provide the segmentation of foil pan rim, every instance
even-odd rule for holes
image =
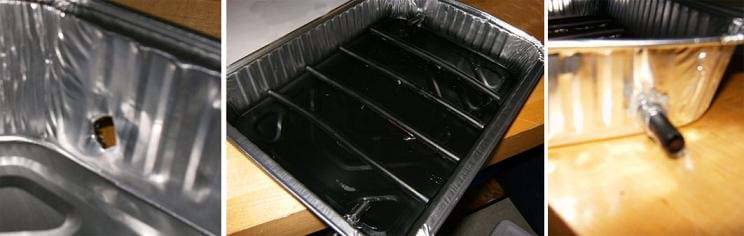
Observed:
[[[594,39],[572,40],[552,40],[547,43],[550,52],[561,49],[584,49],[593,48],[597,49],[630,48],[642,47],[646,48],[653,47],[677,47],[700,46],[713,46],[736,45],[744,44],[744,33],[732,35],[721,36],[690,38],[658,39]]]

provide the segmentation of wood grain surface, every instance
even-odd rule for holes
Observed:
[[[495,164],[508,158],[537,146],[543,143],[544,135],[544,95],[543,91],[544,85],[542,77],[538,83],[514,121],[490,159],[486,162],[485,166],[489,166]]]
[[[675,159],[667,156],[660,147],[644,135],[637,135],[549,149],[547,172],[549,177],[549,206],[570,229],[581,235],[744,235],[744,162],[744,86],[744,60],[739,60],[730,64],[740,70],[726,76],[709,110],[697,121],[680,129],[686,140],[686,155]],[[551,235],[558,235],[558,229],[548,229]]]
[[[114,0],[116,2],[139,11],[149,14],[181,26],[192,29],[215,38],[221,38],[221,4],[220,0]]]
[[[269,177],[230,142],[227,149],[228,194],[227,203],[227,233],[238,235],[292,235],[313,233],[326,226],[279,185]],[[488,163],[493,164],[543,143],[543,127],[544,122],[543,109],[544,100],[543,91],[543,83],[541,79],[505,136],[496,152]],[[475,1],[469,0],[464,1],[486,11],[533,35],[542,40],[543,27],[542,20],[543,13],[542,2],[537,0],[519,1]],[[530,15],[533,17],[517,17]],[[530,5],[525,9],[524,4]],[[540,21],[539,25],[533,22]]]
[[[234,144],[228,142],[226,146],[227,166],[227,200],[226,221],[228,235],[292,235],[305,234],[320,230],[325,226],[296,199],[266,174],[250,159],[238,150]]]

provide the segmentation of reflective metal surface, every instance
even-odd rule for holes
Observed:
[[[14,205],[6,205],[0,214],[0,235],[11,235],[27,233],[36,233],[54,235],[104,235],[114,233],[118,235],[192,235],[200,233],[181,221],[122,189],[93,171],[89,170],[74,162],[71,157],[39,144],[32,143],[24,139],[4,136],[0,142],[0,189],[9,189],[14,188],[27,193],[25,198],[16,199],[8,192],[0,196],[2,202],[14,202]],[[10,232],[6,229],[16,227],[20,224],[37,223],[45,219],[37,209],[39,204],[46,204],[64,219],[58,225],[41,229]],[[39,201],[29,201],[35,198]]]
[[[598,15],[601,9],[603,1],[593,0],[551,0],[546,2],[546,6],[548,13],[548,20],[579,16],[591,16]]]
[[[642,132],[644,128],[639,122],[634,97],[651,89],[664,96],[667,115],[675,125],[684,125],[697,119],[706,111],[715,92],[733,51],[733,46],[689,46],[680,48],[656,49],[652,48],[638,49],[631,48],[617,49],[584,49],[551,51],[548,62],[550,66],[548,78],[548,135],[551,146]]]
[[[318,216],[341,234],[427,235],[436,233],[472,179],[503,135],[541,75],[543,59],[542,46],[535,39],[487,14],[456,1],[420,0],[354,0],[233,64],[228,69],[228,137]],[[387,18],[405,22],[395,27],[381,23]]]
[[[699,118],[708,108],[736,45],[744,43],[743,19],[705,5],[693,4],[686,1],[663,0],[659,1],[632,1],[609,0],[601,1],[604,8],[590,14],[605,14],[615,19],[625,27],[627,33],[620,39],[590,39],[549,41],[548,108],[548,137],[551,145],[560,145],[642,132],[644,128],[637,115],[639,102],[652,96],[665,109],[666,115],[674,125],[685,125]],[[668,22],[689,22],[683,27]]]
[[[55,151],[28,144],[0,142],[0,152],[7,164],[0,173],[0,178],[21,174],[25,178],[63,199],[75,214],[67,218],[74,225],[62,227],[70,232],[96,234],[108,229],[125,234],[141,234],[162,233],[169,234],[218,233],[220,228],[220,91],[219,69],[213,65],[219,63],[219,44],[199,36],[133,13],[106,2],[70,1],[41,2],[0,1],[0,128],[0,137],[4,140],[19,138],[29,143],[42,144]],[[102,117],[111,117],[113,125],[93,125]]]

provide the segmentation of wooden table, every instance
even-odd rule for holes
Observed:
[[[687,155],[677,159],[670,158],[654,143],[642,134],[608,140],[549,149],[547,170],[549,178],[549,207],[558,215],[553,219],[562,219],[571,231],[583,235],[678,235],[701,234],[724,235],[744,235],[744,151],[744,70],[744,59],[730,65],[739,67],[739,72],[727,76],[709,110],[697,121],[680,129],[686,140]],[[549,229],[551,235],[563,229],[557,227]]]
[[[253,162],[236,148],[232,143],[227,143],[227,235],[294,235],[311,233],[327,227],[298,201],[268,176]],[[543,83],[541,79],[505,136],[496,152],[488,163],[492,164],[539,145],[543,143],[543,126],[544,122],[543,109],[544,100],[543,91]],[[471,4],[509,22],[542,40],[543,25],[542,21],[543,11],[541,0],[519,1],[520,3],[532,6],[518,11],[511,11],[507,9],[515,9],[519,4],[500,1],[478,1],[470,0]],[[538,17],[523,17],[527,13]]]
[[[134,9],[191,29],[216,38],[221,38],[221,1],[219,0],[114,0],[116,2]]]

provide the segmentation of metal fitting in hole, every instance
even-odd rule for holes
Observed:
[[[647,135],[661,145],[664,150],[671,154],[675,154],[681,151],[685,145],[683,136],[681,134],[665,115],[665,111],[661,105],[648,99],[642,98],[639,102],[638,109],[638,113],[641,119],[643,126],[646,131]]]

